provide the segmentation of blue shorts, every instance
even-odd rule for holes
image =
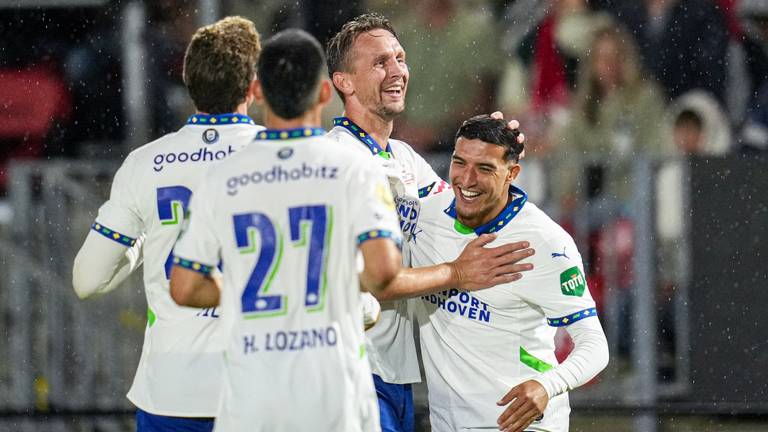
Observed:
[[[214,418],[197,418],[175,417],[155,415],[137,408],[136,417],[136,428],[137,432],[212,432],[214,423]]]
[[[374,374],[373,377],[378,399],[382,432],[413,432],[414,428],[414,413],[412,389],[411,384],[392,384],[384,382],[379,376]]]

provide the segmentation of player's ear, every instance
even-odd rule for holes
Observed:
[[[255,101],[257,105],[262,106],[266,103],[262,87],[260,81],[257,79],[252,82],[253,90],[253,96]]]
[[[521,168],[520,164],[512,161],[510,161],[509,164],[508,168],[508,173],[506,181],[511,184],[519,175]]]
[[[320,84],[320,88],[318,94],[318,104],[322,106],[327,105],[330,101],[332,97],[332,93],[333,91],[331,87],[331,83],[328,79],[323,79]]]
[[[257,80],[254,78],[250,83],[246,91],[246,102],[247,106],[249,106],[254,102],[255,98],[255,93],[257,84]]]
[[[346,97],[354,95],[354,86],[349,78],[349,74],[342,72],[334,72],[332,76],[333,85],[337,89]]]

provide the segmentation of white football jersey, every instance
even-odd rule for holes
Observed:
[[[190,117],[186,125],[178,130],[131,152],[115,175],[109,200],[100,208],[93,229],[110,239],[130,247],[139,235],[146,235],[143,246],[144,260],[144,284],[148,307],[148,320],[141,357],[128,397],[137,407],[152,414],[185,417],[213,417],[218,406],[221,371],[221,353],[210,344],[218,325],[218,310],[180,307],[170,297],[168,281],[171,263],[171,251],[180,231],[190,197],[195,194],[203,169],[224,159],[251,143],[256,133],[263,128],[255,125],[248,116],[236,114],[210,115],[197,114]]]
[[[226,349],[224,394],[215,427],[216,431],[380,431],[376,396],[365,351],[356,256],[359,244],[369,239],[390,237],[397,241],[401,240],[392,198],[383,171],[368,158],[324,137],[323,129],[295,129],[259,132],[255,143],[208,174],[200,191],[193,197],[189,229],[181,238],[174,251],[176,265],[205,272],[222,259],[224,280],[220,303]]]
[[[382,148],[370,135],[348,118],[340,117],[333,120],[335,126],[327,136],[365,155],[372,156],[385,169],[396,204],[401,229],[407,246],[407,241],[415,232],[420,211],[420,199],[450,187],[434,171],[425,160],[407,144],[401,141],[390,139],[386,148]],[[408,300],[382,302],[380,318],[374,327],[366,332],[367,346],[373,372],[381,377],[386,383],[407,384],[421,381],[413,332],[413,307]]]
[[[419,224],[419,234],[411,240],[410,249],[413,266],[418,267],[454,260],[469,242],[482,233],[495,233],[499,236],[490,246],[527,240],[537,253],[527,260],[535,266],[518,281],[473,292],[455,289],[421,297],[416,309],[429,395],[430,420],[434,432],[497,429],[496,421],[506,407],[500,407],[495,404],[513,387],[557,365],[554,337],[557,327],[596,316],[595,305],[586,284],[581,257],[571,237],[559,226],[533,204],[528,202],[525,192],[513,187],[510,191],[514,198],[500,215],[488,223],[474,230],[463,225],[456,219],[453,193],[442,193],[423,201]],[[525,429],[532,431],[567,431],[569,414],[568,397],[565,393],[551,398],[542,418]]]

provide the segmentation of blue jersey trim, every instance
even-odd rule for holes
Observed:
[[[549,326],[556,327],[563,327],[569,325],[586,318],[593,316],[597,316],[596,308],[593,307],[579,311],[563,317],[557,318],[547,318],[547,322]]]
[[[334,126],[340,126],[348,130],[351,134],[365,145],[367,146],[372,155],[381,155],[387,159],[388,159],[392,153],[388,142],[386,148],[382,146],[362,128],[356,124],[350,119],[346,117],[336,117],[333,121]]]
[[[122,245],[128,247],[132,246],[136,243],[136,239],[125,235],[104,226],[95,221],[91,228],[93,230],[105,237]]]
[[[256,134],[255,140],[284,140],[302,138],[306,138],[314,136],[318,136],[326,134],[325,130],[321,128],[306,127],[304,128],[282,129],[268,129],[261,131]]]
[[[201,263],[190,260],[185,259],[174,255],[173,261],[174,265],[200,273],[206,276],[210,275],[210,274],[214,266],[209,266]]]
[[[357,238],[358,246],[366,241],[381,238],[389,238],[393,240],[400,248],[401,241],[399,233],[393,233],[392,231],[384,230],[373,230],[360,234]]]
[[[508,203],[501,213],[492,220],[480,227],[474,228],[474,232],[478,235],[497,232],[509,223],[522,209],[528,198],[527,193],[520,189],[510,184],[509,194],[515,197],[512,201]],[[457,219],[456,209],[455,208],[456,201],[454,197],[449,207],[443,211],[450,217]]]
[[[235,113],[230,113],[226,114],[211,115],[205,114],[195,114],[189,117],[186,124],[191,125],[218,125],[241,124],[246,124],[255,125],[254,121],[249,116]]]

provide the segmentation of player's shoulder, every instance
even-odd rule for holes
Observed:
[[[443,189],[443,191],[433,194],[421,199],[421,211],[420,218],[434,220],[435,218],[450,217],[445,212],[446,209],[450,207],[455,198],[454,194],[450,188]]]
[[[355,154],[361,157],[370,157],[371,154],[367,147],[360,142],[350,131],[343,127],[339,126],[335,126],[324,136],[326,138],[344,147],[347,151]]]
[[[523,206],[520,212],[516,218],[515,231],[525,233],[526,239],[535,244],[545,244],[557,248],[570,246],[574,244],[572,237],[565,229],[542,210],[533,202],[528,201]]]

